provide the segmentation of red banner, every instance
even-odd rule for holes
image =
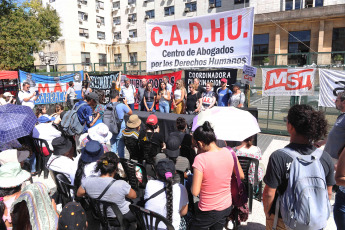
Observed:
[[[18,77],[18,72],[16,71],[0,71],[0,80],[7,79],[17,79]]]
[[[138,87],[142,85],[141,80],[145,78],[146,79],[151,83],[154,91],[157,92],[160,84],[165,76],[169,77],[169,82],[172,86],[173,93],[176,87],[176,81],[181,79],[182,77],[182,70],[180,71],[171,73],[167,73],[158,75],[126,75],[127,78],[130,79],[130,83],[135,87],[137,92],[138,92]],[[137,104],[136,102],[135,107],[137,110]]]

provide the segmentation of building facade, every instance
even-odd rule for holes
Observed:
[[[254,7],[255,17],[254,30],[253,65],[262,65],[265,57],[268,57],[270,65],[293,65],[301,66],[313,62],[319,65],[328,65],[332,63],[335,54],[329,53],[336,51],[345,51],[345,0],[182,0],[87,0],[42,0],[43,4],[49,4],[56,9],[61,19],[62,36],[57,42],[47,45],[43,51],[47,55],[56,56],[54,65],[59,63],[57,71],[70,71],[83,69],[89,71],[123,70],[122,62],[128,62],[125,69],[129,71],[145,70],[145,64],[138,66],[138,62],[146,60],[146,23],[166,21],[215,13],[247,7]],[[45,65],[44,59],[36,55],[35,65]],[[326,52],[321,54],[317,52]]]

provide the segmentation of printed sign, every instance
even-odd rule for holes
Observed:
[[[289,69],[285,68],[283,69],[262,69],[262,81],[263,81],[262,85],[263,95],[270,96],[296,96],[313,95],[314,91],[314,83],[315,69]]]
[[[27,81],[30,85],[30,92],[33,93],[38,90],[39,96],[35,103],[36,104],[43,104],[60,103],[65,102],[65,94],[69,87],[68,82],[73,81],[74,85],[75,92],[77,95],[77,99],[83,99],[81,94],[83,77],[83,70],[69,75],[59,76],[51,76],[41,75],[19,71],[19,75],[21,84]]]
[[[345,84],[345,75],[345,71],[332,70],[324,69],[320,69],[319,72],[320,80],[319,85],[320,83],[319,104],[317,105],[325,107],[335,107],[335,103],[336,97],[333,92],[335,89],[336,93],[338,92],[337,88],[340,91],[344,90]]]
[[[147,40],[147,72],[178,68],[204,67],[223,68],[243,68],[244,63],[250,66],[251,62],[254,15],[254,7],[249,7],[230,11],[184,19],[170,21],[147,23],[146,28]]]
[[[188,86],[189,84],[194,82],[194,78],[198,78],[200,81],[200,85],[204,87],[206,87],[206,83],[208,82],[212,82],[213,84],[214,92],[218,92],[216,91],[220,86],[221,88],[221,84],[220,79],[225,78],[228,80],[227,85],[231,86],[232,85],[236,82],[237,74],[237,69],[224,69],[226,70],[222,70],[202,71],[192,71],[186,70],[185,73],[185,85]]]
[[[242,78],[241,81],[244,84],[250,84],[248,85],[253,86],[255,82],[255,78],[257,70],[257,68],[251,66],[245,65],[244,65]]]
[[[119,72],[114,72],[114,73],[99,75],[90,75],[89,73],[90,81],[90,87],[93,91],[97,90],[101,90],[104,91],[105,99],[104,98],[104,103],[109,103],[110,101],[110,91],[112,84],[112,82],[116,80],[118,76]]]

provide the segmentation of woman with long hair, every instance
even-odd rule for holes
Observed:
[[[37,118],[38,118],[43,115],[46,114],[47,114],[47,112],[46,105],[40,105],[36,107],[35,114]]]
[[[191,229],[194,230],[212,229],[217,230],[222,230],[226,222],[226,218],[230,213],[232,209],[232,200],[230,187],[232,174],[235,173],[235,169],[234,164],[237,164],[240,174],[241,179],[244,179],[244,175],[241,167],[238,161],[234,162],[232,151],[226,148],[219,148],[216,143],[217,140],[213,129],[207,120],[203,125],[198,127],[193,134],[193,141],[196,146],[198,151],[193,164],[193,181],[191,191],[194,196],[199,196],[200,200],[198,205],[198,209],[194,218],[191,224]]]
[[[54,123],[57,124],[59,124],[61,122],[61,118],[60,115],[64,110],[64,108],[62,104],[56,104],[55,109],[55,113],[50,116],[55,118],[55,119]]]
[[[83,81],[82,96],[83,100],[85,96],[86,95],[92,92],[92,89],[88,86],[90,86],[90,83],[86,80]]]
[[[104,103],[105,95],[103,90],[97,90],[96,92],[98,95],[99,100],[96,106],[92,108],[93,110],[93,120],[91,124],[90,123],[90,127],[93,127],[97,125],[98,124],[103,122],[103,117],[105,109],[105,105],[101,104]]]
[[[176,88],[174,92],[173,105],[174,109],[174,113],[178,114],[182,114],[184,109],[184,105],[185,93],[186,91],[183,85],[183,81],[181,80],[177,80],[176,83]]]
[[[146,110],[144,111],[155,112],[155,104],[157,93],[153,91],[152,84],[151,82],[148,82],[146,86],[146,89],[144,93],[144,97],[143,99],[144,105]]]
[[[145,203],[145,208],[153,211],[158,213],[167,218],[170,223],[174,226],[174,229],[178,230],[182,219],[181,216],[187,215],[188,207],[188,196],[186,188],[182,184],[172,182],[176,172],[174,162],[169,159],[162,159],[157,163],[156,167],[156,171],[158,180],[150,180],[146,186],[144,198],[149,200]],[[148,199],[154,194],[160,191],[162,192],[152,199]],[[157,227],[164,229],[164,224],[160,223]]]
[[[170,93],[166,88],[166,83],[162,81],[160,84],[157,97],[156,99],[159,101],[159,108],[160,112],[165,113],[169,113],[170,109],[169,107],[170,101],[171,98]]]
[[[135,216],[130,212],[129,207],[130,202],[125,199],[135,199],[137,196],[135,191],[131,187],[128,183],[122,180],[115,180],[114,178],[118,170],[119,159],[115,153],[111,152],[108,152],[103,155],[100,158],[96,163],[95,172],[101,176],[95,176],[89,177],[82,181],[82,183],[77,192],[77,196],[81,197],[87,194],[89,196],[94,199],[99,197],[100,195],[110,183],[112,183],[107,191],[100,199],[104,201],[116,203],[124,217],[125,221],[131,226],[127,229],[136,229],[135,223],[136,221]],[[110,217],[115,217],[115,215],[110,208],[108,211]]]

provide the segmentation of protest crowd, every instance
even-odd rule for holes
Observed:
[[[46,105],[34,105],[39,96],[39,92],[30,93],[30,83],[24,82],[16,100],[11,93],[5,93],[1,99],[0,120],[5,127],[1,128],[0,139],[0,229],[98,229],[149,229],[150,225],[162,229],[233,229],[249,218],[253,198],[263,202],[266,219],[266,229],[325,229],[331,210],[330,202],[333,186],[338,185],[334,209],[334,219],[339,230],[344,228],[345,166],[344,132],[345,93],[339,91],[335,105],[342,113],[326,139],[328,124],[324,114],[307,105],[295,105],[290,108],[286,120],[286,128],[290,135],[290,144],[274,152],[270,157],[266,170],[257,164],[263,156],[260,148],[254,145],[254,138],[257,131],[234,142],[230,142],[216,133],[220,124],[202,119],[203,115],[226,108],[232,112],[245,107],[245,95],[239,83],[233,84],[231,88],[227,86],[227,79],[221,79],[221,87],[214,92],[212,82],[208,82],[205,88],[200,86],[197,77],[186,89],[182,80],[176,80],[174,90],[167,77],[160,82],[158,92],[153,91],[151,81],[143,79],[137,91],[126,77],[122,86],[118,77],[110,92],[109,103],[104,103],[104,91],[89,89],[89,83],[85,83],[82,92],[82,99],[78,100],[73,81],[67,83],[69,87],[64,99],[65,104],[56,104],[54,113],[48,115]],[[166,113],[182,114],[175,121],[174,131],[166,136],[159,124],[158,114],[170,116]],[[42,182],[32,182],[37,175],[47,178],[49,173],[57,186],[53,191]],[[185,120],[186,115],[195,117],[192,126]],[[146,111],[147,116],[144,120],[138,116],[139,111]],[[248,167],[243,165],[243,159],[250,159]],[[332,158],[339,159],[336,170]],[[150,222],[146,215],[156,217]],[[325,144],[325,151],[318,148]]]

